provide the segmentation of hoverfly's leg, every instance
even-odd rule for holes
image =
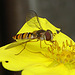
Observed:
[[[18,53],[14,55],[19,55],[25,48],[27,43],[26,42],[24,48]]]
[[[45,48],[47,47],[42,47],[41,41],[42,42],[40,39],[40,48]]]
[[[47,44],[45,39],[44,42],[46,45],[50,45],[51,44]]]
[[[53,43],[56,41],[49,41]]]
[[[40,42],[40,48],[42,48],[41,43],[41,39]]]

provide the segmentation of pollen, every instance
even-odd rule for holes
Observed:
[[[52,46],[51,44],[49,48],[48,46],[48,51],[50,54],[50,56],[48,53],[47,57],[49,55],[49,57],[55,61],[59,62],[57,63],[69,64],[67,63],[71,64],[75,69],[75,46],[72,42],[72,40],[68,41],[66,39],[66,42],[63,42],[61,48],[59,45],[57,41],[56,40],[53,44],[52,42]]]

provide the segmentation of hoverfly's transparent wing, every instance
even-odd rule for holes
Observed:
[[[37,12],[35,12],[31,10],[27,12],[26,19],[27,24],[31,27],[35,28],[42,29],[42,27],[39,21],[39,19],[36,13]]]
[[[18,41],[16,41],[12,43],[4,49],[8,49],[21,45],[30,41],[30,40],[34,40],[33,39],[29,39],[25,40],[26,39],[22,39]]]

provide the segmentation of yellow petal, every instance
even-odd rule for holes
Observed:
[[[42,65],[45,65],[46,64],[46,65],[49,65],[50,64],[49,58],[48,59],[43,55],[40,52],[36,53],[35,52],[31,52],[25,49],[23,50],[24,51],[19,54],[19,55],[15,55],[15,54],[18,54],[23,49],[23,46],[22,45],[20,45],[16,47],[14,47],[10,49],[5,49],[8,45],[4,46],[4,47],[0,48],[0,61],[2,61],[2,63],[5,68],[9,69],[9,70],[14,70],[15,72],[16,70],[21,70],[24,69],[25,67],[31,66],[31,65],[35,65],[35,64],[42,64]],[[9,44],[10,45],[10,44]],[[43,63],[43,64],[42,64]]]
[[[32,66],[25,68],[26,69],[22,71],[22,75],[63,75],[64,72],[64,75],[75,75],[75,71],[73,70],[69,70],[62,64],[58,65],[60,66],[53,67],[49,68],[51,67],[47,67],[38,65]]]

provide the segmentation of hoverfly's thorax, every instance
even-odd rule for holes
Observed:
[[[37,32],[37,38],[41,40],[45,40],[44,37],[45,30],[44,32],[44,30],[40,30],[38,31]]]

